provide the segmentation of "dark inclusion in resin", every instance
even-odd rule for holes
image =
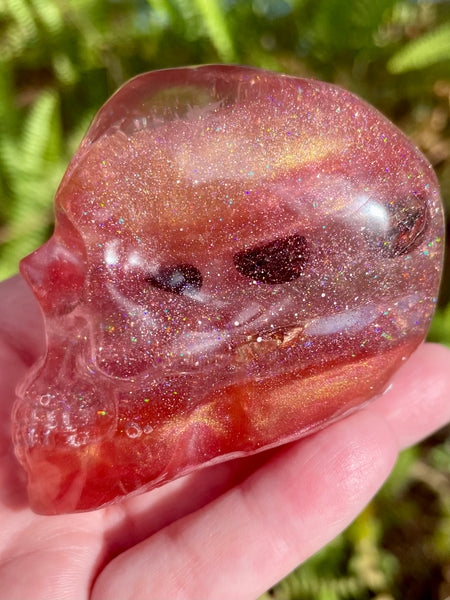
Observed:
[[[73,159],[56,195],[56,230],[47,244],[22,261],[21,270],[41,305],[47,332],[47,350],[20,386],[13,414],[13,435],[17,457],[27,473],[30,502],[34,510],[47,514],[93,509],[159,485],[213,463],[263,450],[301,437],[350,412],[385,390],[393,373],[424,338],[433,313],[442,262],[443,215],[436,177],[427,161],[396,127],[358,97],[331,85],[242,67],[211,66],[146,73],[123,86],[100,110]]]
[[[252,278],[260,283],[279,284],[285,283],[299,277],[307,260],[309,255],[305,238],[299,235],[293,235],[285,238],[277,239],[271,242],[261,245],[243,250],[234,255],[234,261],[236,268],[242,275]]]

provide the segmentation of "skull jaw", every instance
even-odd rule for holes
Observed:
[[[118,501],[131,494],[145,492],[200,468],[219,462],[256,453],[305,436],[354,410],[384,391],[392,375],[402,362],[417,346],[422,339],[410,339],[392,349],[349,363],[334,365],[321,372],[292,375],[227,387],[211,393],[204,403],[171,419],[164,420],[152,429],[139,426],[139,415],[131,424],[128,416],[120,407],[114,427],[110,427],[99,434],[87,427],[92,440],[78,445],[60,443],[27,445],[21,432],[28,425],[22,421],[15,432],[17,456],[28,474],[28,491],[32,509],[39,514],[59,514],[92,510]],[[20,411],[23,400],[18,402],[16,412]]]

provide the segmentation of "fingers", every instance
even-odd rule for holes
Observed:
[[[93,600],[112,598],[249,598],[256,597],[334,537],[350,522],[367,503],[387,476],[395,460],[397,448],[416,442],[445,424],[450,416],[450,352],[444,347],[428,344],[421,347],[395,376],[390,390],[366,408],[314,435],[282,449],[270,460],[236,487],[197,511],[172,523],[150,538],[114,559],[100,575],[93,589]]]
[[[125,598],[141,599],[160,598],[255,598],[334,537],[352,520],[370,499],[390,472],[397,453],[395,435],[381,416],[361,411],[315,435],[286,447],[242,483],[198,511],[173,523],[150,538],[112,560],[99,577],[93,589],[92,599]]]
[[[13,456],[10,428],[10,416],[12,404],[14,400],[16,386],[27,370],[43,350],[43,343],[44,337],[42,320],[38,305],[26,284],[18,275],[8,280],[0,283],[0,457],[0,502],[16,506],[23,506],[26,501],[26,494],[20,470]]]
[[[43,332],[42,321],[37,304],[27,286],[18,275],[10,279],[0,283],[0,417],[0,448],[9,445],[9,416],[14,396],[14,391],[17,383],[42,349]]]
[[[395,459],[397,449],[416,442],[444,424],[450,417],[450,352],[441,346],[425,345],[419,349],[396,375],[389,391],[363,411],[359,412],[315,435],[284,448],[244,481],[196,511],[173,522],[151,537],[111,561],[99,577],[94,587],[92,598],[203,598],[240,598],[257,596],[331,539],[349,523],[370,499],[388,474]],[[28,365],[42,350],[43,331],[38,307],[24,283],[18,277],[0,284],[0,328],[5,332],[1,348],[12,361],[15,353]]]
[[[18,275],[0,283],[0,339],[16,352],[20,359],[29,366],[40,354],[43,350],[44,344],[44,328],[39,306],[30,289],[20,276]]]
[[[370,405],[370,410],[376,411],[388,420],[396,434],[400,449],[413,444],[426,437],[450,421],[450,349],[436,344],[425,344],[420,346],[400,370],[393,376],[392,385],[386,393]]]

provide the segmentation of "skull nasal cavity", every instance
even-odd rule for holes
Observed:
[[[202,285],[202,276],[200,272],[195,266],[188,264],[180,264],[180,265],[161,267],[157,272],[147,276],[146,281],[156,288],[177,294],[185,294],[191,291],[198,291]]]
[[[278,238],[265,244],[248,248],[234,255],[234,263],[237,270],[243,275],[261,283],[274,284],[286,283],[299,277],[309,257],[309,250],[305,237],[296,234],[282,238]]]

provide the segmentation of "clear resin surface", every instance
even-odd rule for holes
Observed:
[[[424,338],[435,306],[443,252],[443,216],[436,178],[427,160],[397,128],[361,99],[330,84],[234,66],[207,66],[145,73],[126,84],[101,109],[68,168],[55,198],[56,222],[54,234],[44,246],[22,261],[21,271],[39,301],[45,320],[48,349],[20,386],[13,416],[13,433],[17,456],[27,473],[31,507],[47,514],[94,509],[138,491],[145,491],[214,462],[253,453],[299,438],[348,413],[385,390],[393,373]]]

